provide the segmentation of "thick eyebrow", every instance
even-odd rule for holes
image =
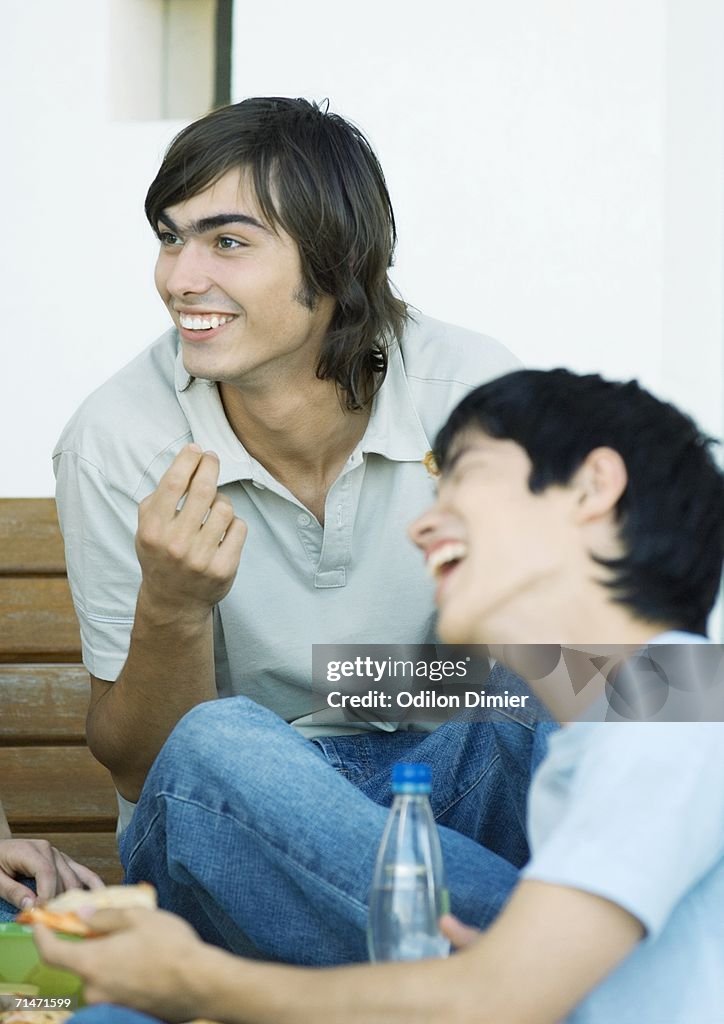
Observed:
[[[468,452],[472,450],[474,446],[470,443],[466,444],[464,443],[454,450],[452,455],[447,457],[444,462],[441,472],[442,477],[449,474],[462,457]]]
[[[159,222],[175,234],[182,235],[201,235],[229,224],[238,223],[260,229],[266,232],[270,230],[267,226],[252,216],[240,213],[222,213],[200,219],[189,224],[185,230],[177,225],[167,214],[161,213],[158,218]]]

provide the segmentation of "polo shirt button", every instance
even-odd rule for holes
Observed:
[[[305,513],[300,513],[297,518],[298,525],[302,527],[310,526],[311,520],[309,515]]]
[[[252,480],[252,483],[254,487],[261,490],[265,489],[263,484],[256,480]]]

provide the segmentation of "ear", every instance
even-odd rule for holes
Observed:
[[[628,483],[628,475],[624,461],[618,452],[608,447],[600,447],[590,451],[571,482],[579,494],[576,516],[578,522],[582,524],[604,518],[614,510]]]

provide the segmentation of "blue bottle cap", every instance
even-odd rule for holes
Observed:
[[[396,763],[393,768],[392,777],[392,789],[394,794],[429,794],[431,790],[432,773],[430,765],[422,763]]]

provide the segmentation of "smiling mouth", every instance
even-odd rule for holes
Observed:
[[[192,315],[180,312],[179,316],[180,326],[186,330],[197,331],[208,331],[214,329],[229,323],[236,317],[232,315],[222,315],[218,314],[206,315]]]
[[[426,569],[433,579],[439,582],[448,576],[460,563],[467,553],[466,545],[459,541],[449,541],[441,544],[433,549],[426,560]]]

